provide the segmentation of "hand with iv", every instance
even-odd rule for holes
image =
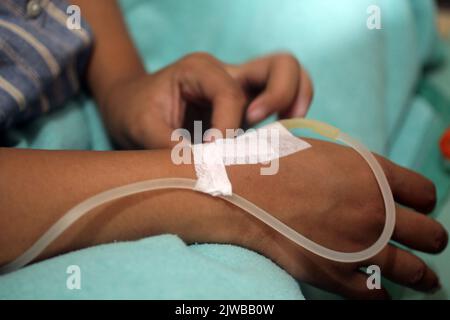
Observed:
[[[374,264],[380,267],[382,276],[401,284],[418,290],[431,291],[440,287],[437,275],[408,248],[430,253],[442,252],[447,243],[447,233],[439,223],[425,215],[434,208],[436,195],[433,183],[417,174],[379,157],[397,203],[396,220],[393,240],[407,248],[398,248],[395,243],[389,245],[376,256],[363,263],[340,263],[321,258],[300,247],[244,211],[219,198],[187,190],[164,190],[133,195],[94,209],[60,236],[39,256],[38,260],[98,244],[124,240],[133,240],[149,236],[167,233],[177,234],[188,243],[230,243],[254,250],[270,258],[299,280],[353,298],[387,298],[386,290],[368,290],[366,283],[367,276],[359,269]],[[379,237],[385,221],[383,201],[376,181],[365,161],[351,149],[332,143],[309,139],[311,148],[280,159],[278,174],[270,176],[260,176],[260,165],[230,166],[227,171],[235,193],[254,203],[311,240],[331,249],[347,252],[354,252],[367,248]],[[173,177],[196,179],[193,165],[173,165],[170,150],[148,151],[97,152],[0,149],[0,163],[3,174],[0,184],[0,196],[3,207],[0,222],[2,229],[0,240],[0,264],[3,265],[15,259],[34,243],[42,234],[68,210],[79,202],[108,189],[143,180]],[[42,176],[46,176],[45,183],[32,183],[41,180]],[[24,166],[28,168],[26,175],[22,174]],[[48,194],[52,194],[52,201],[48,201]]]
[[[233,166],[227,168],[235,192],[264,209],[306,237],[328,248],[346,252],[355,252],[367,248],[378,239],[385,223],[385,210],[378,186],[372,173],[361,157],[349,148],[319,140],[307,140],[313,147],[280,160],[279,173],[273,176],[260,176],[257,168]],[[244,216],[249,221],[247,231],[242,234],[241,245],[262,253],[276,262],[297,279],[351,298],[388,298],[386,290],[369,290],[366,281],[369,276],[360,269],[375,264],[380,268],[382,276],[402,285],[421,291],[431,292],[439,288],[438,276],[417,256],[410,249],[431,253],[441,252],[447,245],[447,233],[439,223],[426,215],[434,208],[436,194],[432,182],[414,172],[396,165],[383,157],[377,157],[387,177],[396,202],[396,223],[392,242],[375,257],[361,263],[339,263],[325,259],[311,253],[250,216]],[[401,249],[397,244],[407,247]]]

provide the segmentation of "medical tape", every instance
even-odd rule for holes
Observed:
[[[197,144],[192,147],[194,157],[194,161],[197,178],[195,189],[215,196],[224,195],[232,195],[232,187],[227,175],[223,159],[222,149],[214,143],[208,143],[206,144]]]
[[[194,158],[195,169],[197,176],[196,190],[215,196],[228,196],[232,195],[232,186],[226,171],[226,166],[235,165],[258,164],[266,164],[292,154],[311,147],[309,143],[294,136],[279,122],[276,122],[255,130],[251,129],[246,133],[235,138],[219,139],[211,143],[197,144],[192,146],[192,151]]]

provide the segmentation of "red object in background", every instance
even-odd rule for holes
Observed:
[[[440,149],[442,154],[446,160],[450,160],[450,128],[448,128],[444,133],[440,141]]]

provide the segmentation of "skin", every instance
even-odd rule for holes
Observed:
[[[118,145],[125,148],[145,148],[152,149],[172,146],[170,136],[173,130],[182,126],[186,108],[198,108],[203,105],[212,106],[211,125],[225,133],[226,128],[239,128],[244,116],[251,125],[260,121],[269,115],[278,112],[282,116],[297,117],[305,115],[312,99],[313,91],[310,77],[294,56],[286,53],[281,53],[263,57],[238,65],[226,64],[206,53],[193,53],[153,74],[147,73],[127,33],[119,7],[114,1],[106,0],[93,1],[85,0],[71,1],[80,6],[82,14],[90,24],[94,32],[96,41],[87,75],[89,84],[98,103],[109,132]]]
[[[169,132],[181,125],[186,110],[209,104],[212,110],[211,124],[218,129],[237,128],[244,117],[253,124],[275,111],[284,116],[300,116],[305,114],[312,98],[312,86],[307,74],[296,59],[287,53],[263,57],[240,65],[228,65],[204,53],[190,55],[154,74],[147,74],[128,35],[117,4],[110,0],[74,0],[95,31],[96,42],[87,74],[88,82],[112,137],[123,148],[159,148],[171,146]],[[295,245],[248,214],[220,199],[192,191],[169,190],[132,196],[95,209],[66,232],[40,256],[38,260],[66,252],[116,240],[132,240],[165,233],[177,234],[188,243],[199,242],[231,243],[257,251],[273,260],[298,279],[351,298],[388,298],[386,290],[368,290],[365,284],[366,277],[359,268],[375,263],[380,266],[384,276],[400,284],[422,291],[434,290],[439,287],[438,278],[432,270],[415,255],[392,244],[372,260],[357,264],[336,263],[316,256]],[[356,251],[369,246],[378,236],[384,224],[384,209],[376,183],[364,161],[347,147],[310,139],[313,148],[281,159],[279,174],[272,176],[260,176],[258,165],[227,167],[234,191],[270,212],[289,225],[318,243],[337,250]],[[196,177],[191,165],[174,166],[170,158],[170,149],[111,152],[22,150],[0,148],[0,201],[2,208],[0,215],[0,264],[11,261],[27,248],[65,212],[80,201],[109,188],[143,180],[164,177]],[[433,253],[443,251],[447,242],[447,233],[439,223],[424,215],[434,207],[436,194],[433,184],[429,180],[379,157],[397,201],[397,222],[393,239],[408,248]]]
[[[436,290],[439,286],[438,277],[422,260],[412,253],[391,244],[375,257],[362,263],[354,264],[332,262],[310,253],[286,239],[248,214],[220,199],[192,191],[167,190],[136,195],[103,206],[86,215],[51,245],[39,259],[98,244],[121,240],[131,240],[164,233],[177,234],[188,243],[198,242],[230,243],[254,250],[270,258],[298,279],[351,298],[388,298],[386,290],[367,290],[366,277],[359,269],[372,264],[379,265],[384,276],[400,284],[422,291]],[[332,249],[349,252],[363,250],[376,240],[384,224],[384,207],[376,182],[365,161],[348,148],[323,141],[309,140],[313,147],[280,160],[279,174],[261,177],[258,165],[226,167],[235,193],[245,197],[311,239]],[[169,150],[108,152],[19,150],[15,149],[0,149],[0,200],[3,209],[0,215],[0,263],[11,261],[28,247],[65,212],[79,202],[103,190],[141,180],[164,177],[179,177],[196,178],[192,165],[173,165]],[[409,248],[431,253],[441,252],[447,244],[447,233],[439,223],[425,215],[435,206],[435,192],[433,183],[419,175],[379,157],[397,202],[397,220],[393,240]],[[22,174],[23,168],[27,168],[27,175]],[[50,194],[53,201],[47,201]]]

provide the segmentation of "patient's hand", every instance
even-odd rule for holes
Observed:
[[[123,148],[156,148],[169,147],[172,143],[170,139],[172,131],[183,126],[186,108],[194,106],[199,109],[212,108],[211,126],[221,130],[239,128],[246,112],[246,120],[251,124],[261,121],[271,114],[278,113],[283,117],[297,117],[305,115],[312,98],[312,84],[306,72],[295,58],[288,54],[278,54],[257,59],[241,65],[227,65],[205,53],[196,53],[188,56],[152,75],[140,74],[125,82],[119,82],[111,89],[104,100],[103,113],[107,126],[115,139]]]
[[[369,247],[380,236],[385,220],[385,212],[381,194],[370,169],[363,159],[352,149],[327,142],[311,140],[312,148],[281,159],[279,173],[273,176],[261,176],[256,166],[232,166],[227,168],[233,185],[233,191],[249,199],[304,235],[318,243],[333,249],[346,252],[355,252]],[[393,244],[388,245],[380,254],[363,263],[340,263],[326,260],[303,249],[248,214],[242,213],[248,226],[248,232],[242,235],[237,242],[269,257],[298,279],[351,298],[386,298],[389,294],[384,290],[369,290],[366,285],[367,276],[359,268],[375,264],[380,267],[382,276],[400,284],[422,291],[430,291],[439,287],[438,277],[423,261],[414,254]],[[383,158],[378,157],[388,179],[397,204],[396,223],[393,240],[411,249],[432,253],[440,252],[446,247],[447,233],[439,223],[426,216],[435,206],[435,189],[432,183],[418,174],[398,166]]]
[[[298,279],[343,295],[356,298],[386,297],[386,291],[366,289],[366,275],[358,271],[360,267],[375,264],[380,266],[382,275],[404,285],[426,291],[436,288],[438,281],[436,275],[416,256],[391,244],[381,253],[369,261],[358,264],[337,263],[319,257],[294,244],[249,214],[219,198],[188,190],[162,190],[134,195],[97,208],[78,221],[45,251],[40,259],[99,244],[136,239],[166,233],[177,234],[188,243],[231,243],[255,250],[274,260]],[[281,159],[278,174],[271,176],[260,176],[259,165],[229,166],[227,170],[235,192],[255,203],[314,241],[333,249],[349,252],[365,249],[378,238],[384,224],[384,209],[378,186],[365,161],[351,149],[327,142],[310,140],[313,147]],[[0,148],[0,166],[2,174],[0,181],[0,227],[0,265],[11,261],[21,254],[70,208],[89,197],[111,188],[143,180],[173,177],[195,178],[195,171],[192,165],[173,165],[170,150],[112,152],[55,151]],[[417,174],[397,166],[384,159],[380,158],[397,202],[410,208],[397,206],[397,223],[393,239],[407,247],[427,252],[439,252],[446,246],[447,234],[440,224],[422,214],[431,211],[435,203],[435,191],[432,183]],[[44,176],[46,183],[34,183]]]

